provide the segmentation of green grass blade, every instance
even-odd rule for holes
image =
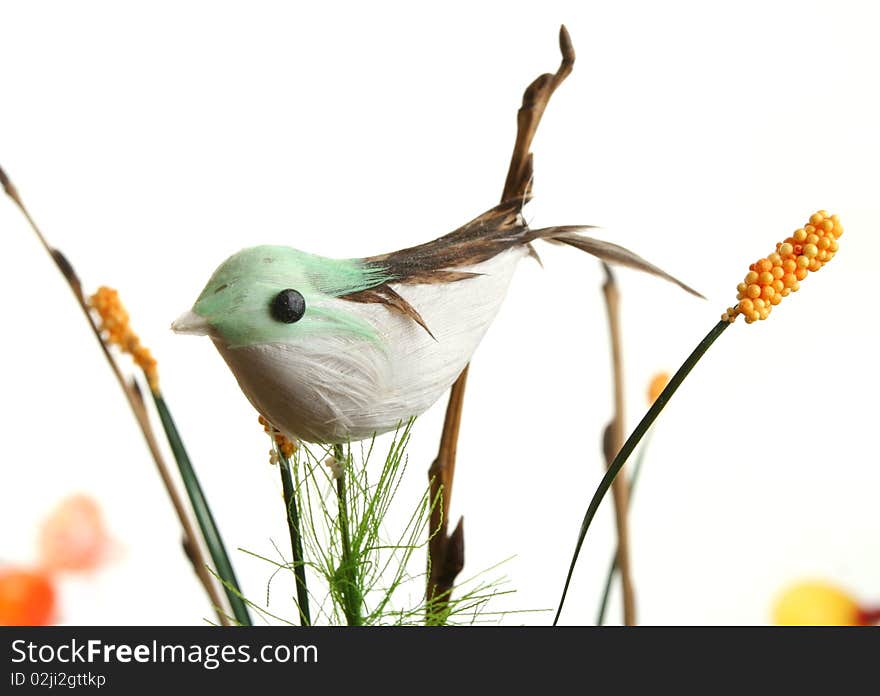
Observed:
[[[247,607],[242,597],[236,577],[215,521],[167,405],[160,393],[152,392],[155,404],[171,448],[177,462],[187,493],[207,547],[223,585],[235,618],[239,624],[247,626],[252,625]]]
[[[726,321],[719,321],[688,357],[672,378],[669,383],[642,419],[616,456],[598,486],[589,503],[583,519],[553,624],[557,624],[566,598],[576,563],[588,530],[599,507],[614,480],[637,445],[689,373],[708,349],[730,324]]]

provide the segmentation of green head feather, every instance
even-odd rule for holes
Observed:
[[[374,287],[390,279],[381,268],[368,267],[356,259],[331,259],[310,254],[289,247],[273,246],[258,246],[241,251],[227,259],[214,273],[193,307],[194,312],[207,320],[216,334],[231,348],[263,343],[288,342],[315,335],[342,332],[372,340],[377,338],[372,326],[353,312],[344,311],[334,299],[344,295]],[[296,289],[303,297],[307,307],[301,320],[290,324],[275,320],[270,311],[271,303],[278,293],[287,288]]]

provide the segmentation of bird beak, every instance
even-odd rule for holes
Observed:
[[[211,326],[206,318],[190,310],[184,313],[171,324],[171,328],[174,333],[196,335],[208,335],[211,331]]]

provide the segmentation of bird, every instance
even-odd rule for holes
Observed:
[[[319,444],[342,444],[368,439],[397,428],[423,413],[442,396],[466,367],[505,299],[514,272],[523,259],[537,256],[533,243],[543,241],[575,248],[609,263],[633,268],[661,277],[702,298],[695,290],[622,246],[585,236],[588,224],[531,229],[523,216],[523,197],[505,201],[444,236],[423,244],[372,257],[333,259],[282,246],[252,246],[229,257],[215,271],[192,307],[170,326],[177,333],[209,336],[251,404],[277,431],[290,438]]]

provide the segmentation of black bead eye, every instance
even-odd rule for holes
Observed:
[[[306,308],[305,301],[301,293],[294,289],[289,288],[279,292],[271,302],[270,310],[273,318],[284,323],[294,323],[300,320],[303,316]]]

